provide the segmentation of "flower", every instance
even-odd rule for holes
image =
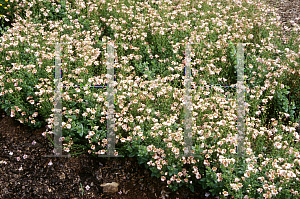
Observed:
[[[223,195],[226,196],[228,196],[228,192],[227,191],[223,191]]]
[[[280,149],[282,146],[283,145],[279,142],[275,142],[274,144],[275,148]]]
[[[201,179],[201,175],[198,171],[196,174],[196,178],[199,179]]]
[[[162,169],[162,165],[158,164],[157,167],[158,170],[161,170]]]

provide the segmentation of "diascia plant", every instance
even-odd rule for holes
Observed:
[[[131,1],[80,1],[48,2],[32,1],[25,12],[26,20],[16,14],[16,24],[1,37],[0,94],[1,106],[10,116],[35,129],[47,124],[48,130],[42,134],[52,142],[53,136],[54,68],[55,42],[72,43],[61,45],[62,90],[62,133],[65,152],[74,155],[86,152],[94,156],[105,153],[107,142],[107,97],[108,93],[104,87],[108,82],[106,66],[108,42],[114,42],[115,58],[114,68],[115,92],[115,121],[116,155],[136,156],[141,164],[145,164],[152,174],[163,181],[174,191],[183,186],[188,186],[192,191],[197,183],[210,188],[212,193],[222,198],[230,197],[241,198],[270,198],[297,197],[299,188],[299,135],[296,131],[299,108],[289,99],[297,99],[296,89],[291,90],[292,82],[284,80],[289,74],[299,72],[289,66],[298,64],[299,56],[299,39],[294,39],[290,48],[281,44],[279,39],[284,39],[280,31],[280,24],[275,16],[268,20],[264,14],[267,8],[264,4],[258,1],[183,1],[174,4],[170,1],[153,1],[149,2]],[[236,124],[237,114],[236,91],[237,49],[235,43],[251,43],[245,47],[244,55],[245,103],[245,157],[236,158]],[[192,122],[192,153],[201,157],[183,157],[185,122],[185,45],[179,43],[194,43],[191,48]],[[213,86],[208,85],[228,85],[232,88]],[[289,125],[284,123],[288,117],[290,121]]]

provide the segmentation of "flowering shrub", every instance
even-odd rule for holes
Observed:
[[[173,191],[182,186],[187,186],[193,191],[195,183],[200,183],[204,188],[209,187],[212,193],[222,198],[231,197],[241,198],[294,197],[299,189],[299,134],[295,131],[296,125],[297,107],[288,100],[290,85],[286,84],[285,78],[291,72],[290,63],[298,64],[295,60],[299,58],[299,45],[294,45],[288,49],[278,43],[281,38],[279,24],[275,22],[268,24],[262,16],[265,5],[255,1],[240,2],[212,1],[197,2],[181,1],[175,7],[171,1],[146,3],[135,1],[92,1],[40,2],[32,1],[26,13],[26,21],[16,14],[17,20],[13,27],[4,34],[0,46],[2,61],[0,67],[0,93],[1,107],[12,117],[33,128],[38,128],[47,124],[49,128],[42,134],[52,141],[54,89],[54,59],[56,42],[72,42],[61,47],[62,57],[62,82],[65,86],[62,92],[62,130],[64,151],[73,155],[86,152],[94,156],[105,153],[107,142],[106,132],[107,94],[106,89],[94,87],[89,85],[105,86],[108,81],[106,75],[107,45],[99,43],[114,42],[115,53],[115,118],[116,154],[138,157],[139,163],[144,164],[152,171],[152,175],[166,182]],[[233,87],[236,83],[237,48],[234,43],[253,43],[245,47],[245,148],[247,157],[235,158],[236,150],[236,91]],[[192,153],[201,157],[183,157],[185,120],[184,115],[184,102],[185,46],[177,43],[202,43],[192,45],[191,62],[193,115],[192,138]],[[284,125],[282,119],[290,117],[291,125]],[[202,85],[228,85],[232,88],[203,86]],[[163,21],[161,15],[169,18],[168,22]]]

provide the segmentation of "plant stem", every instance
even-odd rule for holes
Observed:
[[[83,188],[81,183],[80,183],[82,191],[82,196],[83,194]]]

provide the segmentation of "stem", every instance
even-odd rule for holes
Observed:
[[[83,188],[81,183],[80,183],[82,191],[82,196],[83,194]]]

